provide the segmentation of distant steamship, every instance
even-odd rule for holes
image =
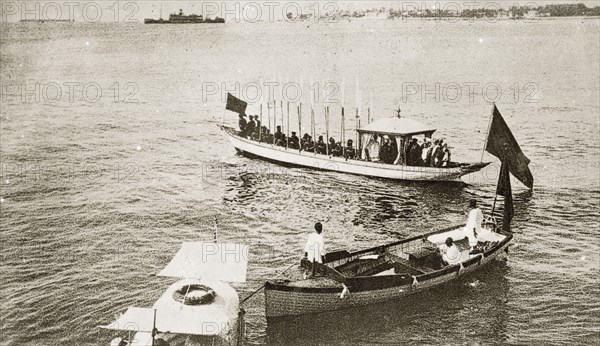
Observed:
[[[225,19],[217,17],[215,19],[205,18],[201,15],[192,14],[188,15],[184,15],[182,10],[180,9],[178,14],[174,13],[170,14],[168,20],[162,19],[162,13],[159,19],[144,18],[144,24],[193,24],[216,23],[225,23]]]

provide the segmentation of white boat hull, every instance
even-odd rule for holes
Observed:
[[[345,158],[329,156],[296,150],[265,143],[261,143],[238,136],[234,129],[222,126],[221,128],[233,146],[243,154],[285,164],[323,170],[397,180],[432,181],[460,181],[461,176],[477,171],[484,167],[489,163],[478,163],[449,168],[424,167],[416,166],[394,165],[358,160],[346,160]]]

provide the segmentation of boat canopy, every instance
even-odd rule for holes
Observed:
[[[247,269],[248,255],[248,245],[232,243],[184,242],[180,249],[170,262],[158,275],[172,277],[231,282],[245,282]]]
[[[367,133],[383,135],[400,136],[405,137],[423,134],[429,137],[436,131],[436,129],[423,124],[416,120],[402,117],[390,117],[377,120],[357,130],[360,133]]]
[[[99,328],[122,331],[152,333],[154,324],[158,331],[166,333],[197,335],[217,335],[222,331],[221,327],[227,325],[228,318],[224,313],[212,312],[209,314],[200,314],[196,311],[189,309],[178,309],[175,314],[171,311],[163,311],[150,308],[129,307],[126,312],[110,325],[101,326]],[[154,319],[154,314],[156,310],[156,322]]]

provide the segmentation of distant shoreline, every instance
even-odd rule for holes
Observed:
[[[357,17],[325,18],[321,18],[317,20],[310,18],[294,21],[287,21],[282,19],[272,22],[262,20],[250,23],[243,20],[231,20],[226,24],[245,24],[268,23],[287,23],[291,24],[304,23],[322,23],[333,24],[357,21],[363,22],[370,21],[385,21],[396,22],[401,21],[414,22],[418,21],[427,22],[470,22],[485,22],[492,23],[501,21],[504,22],[510,21],[531,23],[539,21],[552,20],[579,20],[583,19],[590,20],[596,20],[600,19],[600,15],[596,16],[541,16],[512,18],[506,17],[460,17],[456,16],[420,17],[413,17],[409,16],[392,18],[371,16]],[[93,22],[69,20],[23,20],[11,22],[1,22],[1,24],[84,24],[105,24],[128,25],[135,25],[144,24],[144,19],[137,20],[139,21],[129,23],[106,21]],[[176,24],[180,26],[186,24]],[[172,23],[165,23],[167,25]]]

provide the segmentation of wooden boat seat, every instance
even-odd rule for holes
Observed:
[[[334,269],[348,277],[366,275],[373,275],[370,273],[376,273],[382,270],[389,268],[389,264],[386,268],[380,269],[381,265],[385,266],[388,261],[383,255],[375,255],[371,256],[366,256],[341,265]]]
[[[408,260],[396,255],[386,251],[385,255],[388,260],[393,264],[397,272],[406,272],[412,275],[418,275],[434,271],[434,269],[415,265]]]

